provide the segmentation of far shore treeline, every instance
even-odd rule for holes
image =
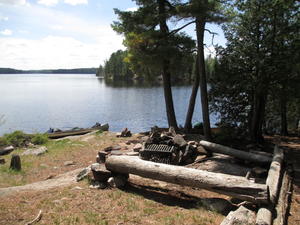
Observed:
[[[36,70],[20,70],[9,68],[0,68],[0,74],[96,74],[96,72],[98,68],[85,68],[67,69],[58,69]]]

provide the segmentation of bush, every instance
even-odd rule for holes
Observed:
[[[42,134],[39,133],[34,135],[33,134],[33,138],[31,140],[32,143],[36,145],[40,145],[48,142],[49,140],[49,139],[46,133]]]
[[[0,142],[1,146],[12,145],[15,147],[23,147],[27,145],[25,144],[27,141],[37,145],[46,143],[49,139],[48,140],[47,134],[26,134],[21,131],[16,131],[10,134],[4,134],[3,137]]]

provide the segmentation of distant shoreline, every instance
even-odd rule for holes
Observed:
[[[67,69],[54,69],[36,70],[20,70],[9,68],[0,68],[0,74],[96,74],[98,68],[85,68]]]

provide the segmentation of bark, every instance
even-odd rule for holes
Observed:
[[[197,54],[196,64],[194,81],[191,95],[190,97],[189,106],[186,118],[184,129],[186,132],[190,132],[192,128],[192,119],[194,111],[196,98],[197,96],[199,85],[199,81],[200,77],[199,76],[199,63],[198,56]]]
[[[273,223],[274,225],[278,225],[287,224],[288,210],[290,197],[291,195],[290,189],[291,191],[291,174],[292,170],[289,166],[285,171],[283,177],[283,179],[280,191],[278,202],[276,209],[277,213],[276,214],[277,216]]]
[[[19,155],[15,154],[13,154],[11,159],[10,168],[8,169],[17,170],[21,170],[21,159]]]
[[[175,113],[172,95],[171,86],[170,64],[168,60],[164,59],[163,66],[163,78],[164,92],[166,108],[168,123],[169,127],[173,126],[177,131],[178,128]],[[165,11],[165,0],[157,0],[159,8],[159,20],[160,30],[163,41],[167,45],[168,28],[166,20]]]
[[[204,51],[203,46],[204,41],[205,21],[206,17],[201,15],[196,18],[196,29],[197,37],[198,53],[200,81],[201,106],[202,106],[203,127],[205,139],[207,141],[211,141],[212,139],[210,126],[209,107],[208,100],[207,85],[205,67]],[[207,0],[204,1],[207,3]]]
[[[253,115],[252,122],[250,130],[250,134],[252,142],[255,143],[262,143],[263,139],[262,132],[263,124],[265,116],[265,109],[267,97],[267,93],[265,94],[261,94],[256,94],[256,97],[254,98]]]
[[[176,184],[205,189],[211,191],[248,201],[255,203],[259,203],[266,204],[268,201],[268,190],[267,185],[261,184],[253,183],[243,177],[216,173],[170,165],[151,162],[143,160],[137,157],[125,156],[110,156],[105,163],[107,169],[116,172],[135,174],[143,177],[167,182]]]
[[[271,164],[266,182],[267,187],[268,185],[269,191],[270,200],[268,205],[262,205],[258,211],[257,215],[256,224],[259,225],[271,225],[272,223],[272,216],[276,202],[277,202],[278,194],[280,187],[279,185],[280,181],[281,169],[281,165],[283,161],[283,151],[282,146],[278,145],[276,145],[274,149],[274,155],[273,160]]]
[[[205,148],[213,152],[219,153],[232,156],[239,159],[245,160],[251,162],[265,164],[269,164],[272,162],[272,158],[261,155],[243,151],[239,150],[238,150],[224,146],[210,142],[204,141],[200,141],[200,143],[199,144]]]

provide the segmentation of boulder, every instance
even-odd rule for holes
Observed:
[[[0,150],[0,155],[7,155],[11,153],[13,150],[14,152],[14,147],[12,146],[8,146],[3,148]]]
[[[137,144],[133,147],[133,151],[136,152],[138,152],[142,149],[143,145],[139,143]]]
[[[220,225],[250,225],[255,224],[256,215],[255,214],[252,210],[245,208],[247,207],[241,206],[236,210],[231,212],[230,212]]]
[[[84,169],[80,172],[79,173],[76,178],[77,181],[83,180],[84,178],[88,176],[88,175],[91,170],[91,166],[88,167]]]
[[[96,168],[91,168],[91,170],[88,174],[88,177],[90,181],[106,182],[108,179],[109,178],[113,176],[112,172],[106,169],[105,166],[104,166],[100,164],[100,167]]]
[[[41,146],[41,147],[34,149],[29,149],[22,153],[21,156],[26,155],[34,155],[39,156],[45,153],[46,152],[48,152],[48,150],[45,146]]]
[[[188,144],[187,143],[184,138],[180,135],[176,135],[173,139],[174,143],[175,146],[180,147],[178,148],[184,147]]]

